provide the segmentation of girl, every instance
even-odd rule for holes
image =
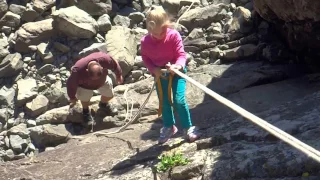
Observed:
[[[172,68],[186,72],[186,54],[183,46],[182,39],[178,31],[169,28],[170,24],[169,18],[164,9],[160,6],[153,6],[146,12],[146,22],[148,34],[141,39],[141,54],[145,65],[154,77],[156,81],[160,78],[161,86],[159,90],[159,83],[156,88],[159,100],[160,102],[161,100],[159,95],[161,90],[163,104],[162,111],[163,127],[160,133],[159,143],[164,143],[170,139],[178,130],[176,126],[172,107],[169,101],[168,92],[168,87],[169,81],[161,71],[161,69],[166,68],[173,74]],[[192,142],[199,138],[200,134],[196,128],[192,124],[189,109],[185,99],[186,80],[174,74],[172,81],[173,103],[173,108],[178,114],[181,120],[182,127],[184,130],[184,136]]]

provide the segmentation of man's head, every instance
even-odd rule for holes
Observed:
[[[98,79],[102,76],[103,72],[103,67],[101,67],[101,66],[98,62],[94,61],[90,61],[92,62],[89,62],[87,69],[87,73],[88,72],[91,79],[94,80]]]

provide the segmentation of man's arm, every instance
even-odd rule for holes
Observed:
[[[71,101],[72,100],[76,99],[76,93],[78,86],[78,73],[76,69],[74,68],[71,69],[71,74],[68,79],[66,85],[67,83],[67,93]]]
[[[111,56],[107,54],[103,54],[105,55],[101,58],[99,58],[99,62],[102,67],[105,68],[109,69],[115,73],[117,77],[123,76],[122,75],[122,70],[118,62],[111,57]]]

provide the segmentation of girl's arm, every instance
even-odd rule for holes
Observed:
[[[146,52],[144,51],[146,51],[144,47],[143,48],[143,43],[141,43],[141,56],[144,63],[144,64],[147,68],[151,74],[154,74],[154,69],[155,71],[156,67],[152,62],[150,58],[148,57]]]
[[[178,31],[176,31],[175,35],[173,37],[175,52],[175,56],[176,62],[174,64],[182,66],[182,68],[184,68],[186,64],[186,54],[184,50],[184,47],[182,39]]]

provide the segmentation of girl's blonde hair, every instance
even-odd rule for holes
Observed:
[[[152,5],[148,11],[146,13],[146,25],[148,30],[152,30],[156,28],[159,28],[164,26],[168,27],[171,26],[171,22],[167,13],[163,8],[162,6],[158,6]]]

